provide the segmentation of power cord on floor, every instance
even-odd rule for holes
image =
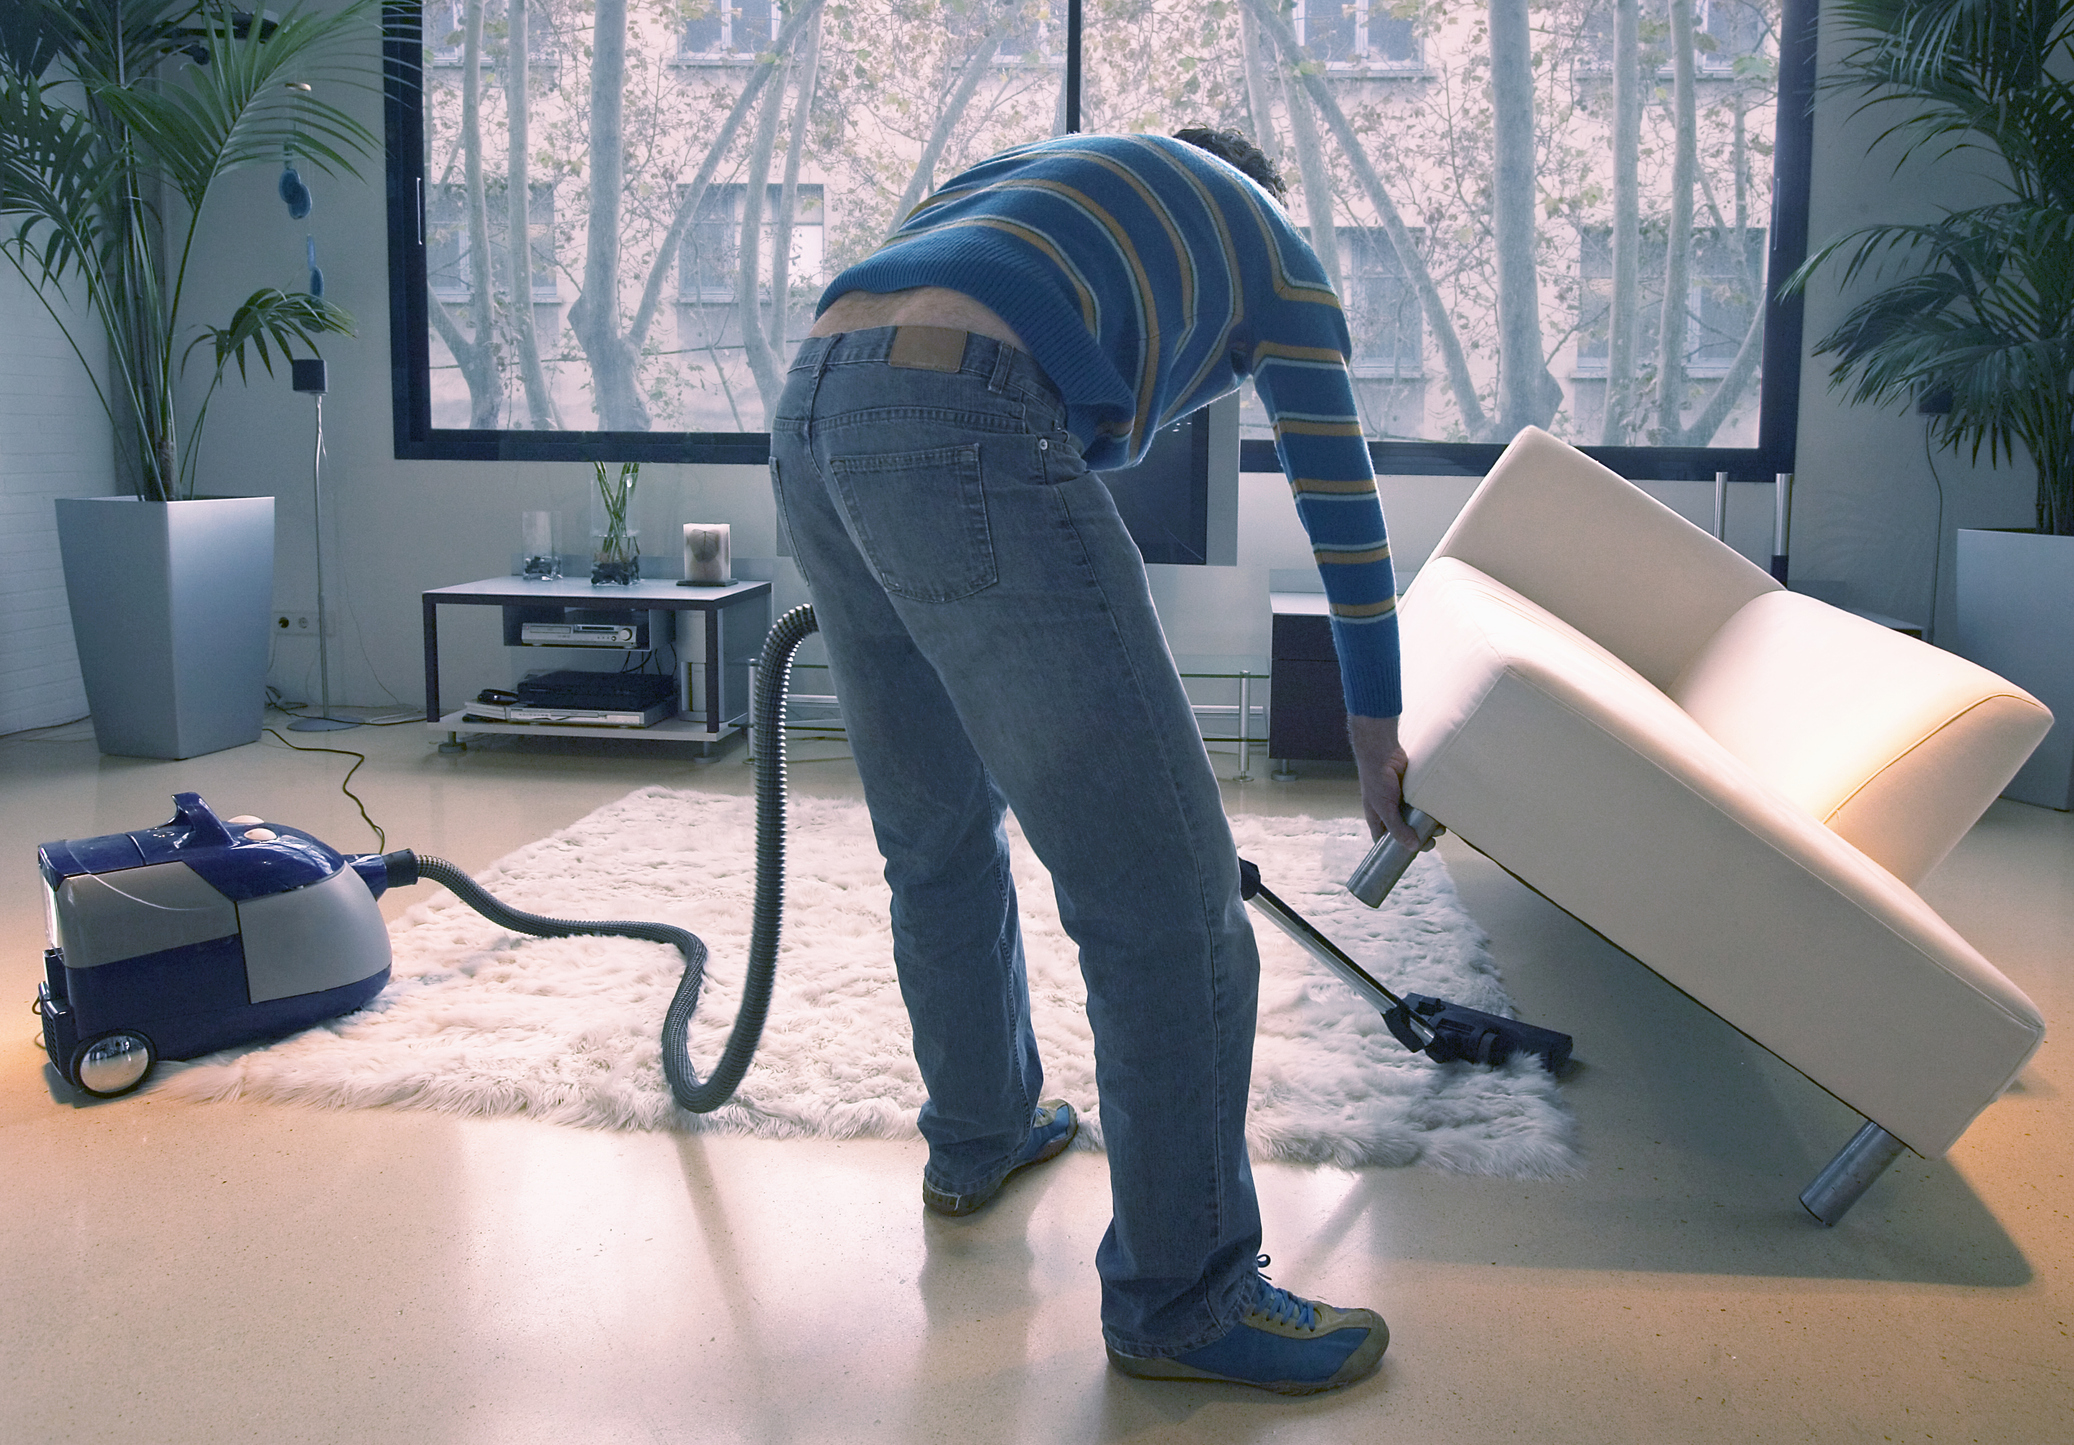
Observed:
[[[265,693],[267,707],[291,717],[307,717],[308,702],[288,701],[278,688],[268,684]],[[359,725],[370,727],[390,727],[420,723],[424,720],[417,711],[409,711],[389,717],[359,719]]]
[[[78,717],[60,722],[22,729],[0,735],[0,741],[40,741],[43,735],[89,721],[91,714],[83,714]]]
[[[263,730],[291,750],[330,753],[350,757],[356,760],[340,782],[341,791],[352,801],[377,838],[377,851],[386,851],[386,832],[370,816],[363,801],[349,786],[351,778],[366,761],[366,756],[356,751],[338,748],[301,745],[291,741],[275,729],[268,727]]]

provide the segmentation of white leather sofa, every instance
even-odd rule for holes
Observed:
[[[1871,1120],[1802,1199],[1813,1214],[1832,1224],[1903,1147],[1938,1158],[2011,1082],[2043,1038],[2044,1022],[2032,1003],[1913,891],[1993,801],[2051,724],[2050,712],[2026,693],[1974,664],[1782,587],[1768,574],[1577,450],[1530,428],[1507,449],[1402,598],[1409,802]]]

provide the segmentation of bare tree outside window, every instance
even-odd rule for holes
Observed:
[[[1347,309],[1364,423],[1376,439],[1489,443],[1531,422],[1581,444],[1753,447],[1757,428],[1783,0],[1086,0],[1080,113],[1088,131],[1167,131],[1197,123],[1251,132],[1291,179],[1291,214],[1312,238]],[[425,303],[433,428],[758,434],[821,288],[950,175],[1006,146],[1057,133],[1064,123],[1065,0],[437,0],[423,8]]]

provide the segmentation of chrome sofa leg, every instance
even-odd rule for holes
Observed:
[[[1370,908],[1379,908],[1420,850],[1405,848],[1386,832],[1376,843],[1345,884],[1349,892]],[[1408,806],[1403,809],[1405,819],[1423,846],[1440,828],[1438,821],[1416,807]]]
[[[1825,1225],[1835,1225],[1907,1146],[1875,1123],[1868,1121],[1830,1162],[1800,1196],[1800,1201],[1815,1219]]]

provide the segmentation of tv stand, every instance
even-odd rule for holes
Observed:
[[[426,727],[444,736],[441,752],[465,751],[462,734],[574,737],[611,741],[643,740],[697,745],[702,755],[748,725],[751,710],[750,669],[771,626],[771,582],[758,580],[711,587],[681,586],[671,580],[640,581],[628,586],[595,586],[584,580],[530,581],[518,576],[503,576],[426,591],[422,595],[425,672]],[[501,607],[506,646],[540,646],[519,641],[523,624],[572,610],[664,614],[674,617],[679,694],[691,702],[676,715],[644,729],[471,720],[466,707],[443,712],[439,668],[439,607],[452,605]],[[558,654],[653,652],[657,638],[644,648],[557,647]]]

